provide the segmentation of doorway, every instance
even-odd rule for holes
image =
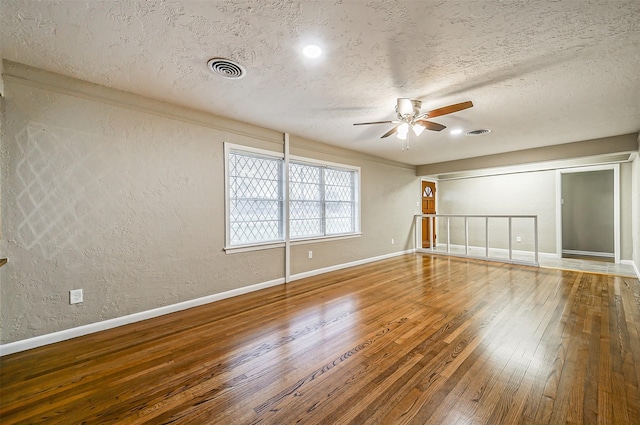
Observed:
[[[436,214],[436,183],[429,181],[422,181],[422,187],[421,191],[422,195],[422,214]],[[436,237],[435,230],[435,218],[422,218],[422,248],[431,248],[432,244],[435,246]]]
[[[567,258],[619,262],[619,196],[618,169],[616,165],[603,167],[591,167],[584,169],[564,170],[559,173],[559,205],[560,211],[558,236],[559,240],[558,252],[560,258]]]

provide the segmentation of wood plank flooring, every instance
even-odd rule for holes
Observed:
[[[76,424],[85,423],[228,424],[640,424],[640,285],[637,279],[416,254],[411,254],[318,276],[88,336],[0,358],[0,422],[4,425],[17,423]]]

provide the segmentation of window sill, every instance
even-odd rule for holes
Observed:
[[[359,233],[351,233],[347,234],[335,235],[316,237],[297,239],[291,241],[291,245],[295,246],[296,245],[301,245],[313,243],[317,243],[326,242],[345,239],[358,238],[362,236],[362,233],[358,232]]]
[[[246,252],[262,250],[278,248],[282,248],[285,247],[285,242],[274,242],[262,244],[248,245],[239,246],[233,247],[225,247],[224,250],[226,254],[230,254]]]
[[[362,232],[355,233],[307,238],[292,240],[290,243],[292,246],[333,241],[347,239],[358,238],[362,236]],[[234,247],[227,247],[223,248],[226,254],[231,254],[254,251],[278,248],[285,248],[285,242],[272,242],[268,243],[251,245],[246,245]]]

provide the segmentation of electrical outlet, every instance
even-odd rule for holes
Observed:
[[[393,238],[392,237],[391,241],[392,246],[395,242]]]
[[[516,236],[516,241],[517,243],[521,243],[522,241],[522,240],[521,236]]]
[[[308,258],[311,259],[313,258],[313,253],[310,249],[310,251],[308,251]]]
[[[70,304],[75,304],[83,302],[83,290],[81,289],[70,290]]]

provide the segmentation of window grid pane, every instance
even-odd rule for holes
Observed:
[[[229,153],[229,197],[230,245],[239,245],[283,240],[283,216],[282,177],[282,160],[278,158],[271,158],[246,155],[238,153]]]
[[[338,169],[297,163],[290,163],[290,192],[291,196],[290,211],[291,226],[290,232],[291,238],[297,238],[351,233],[356,232],[355,171]]]
[[[290,234],[291,238],[298,238],[320,236],[324,235],[323,225],[324,221],[323,200],[323,167],[295,163],[290,163],[289,183],[290,197]]]

